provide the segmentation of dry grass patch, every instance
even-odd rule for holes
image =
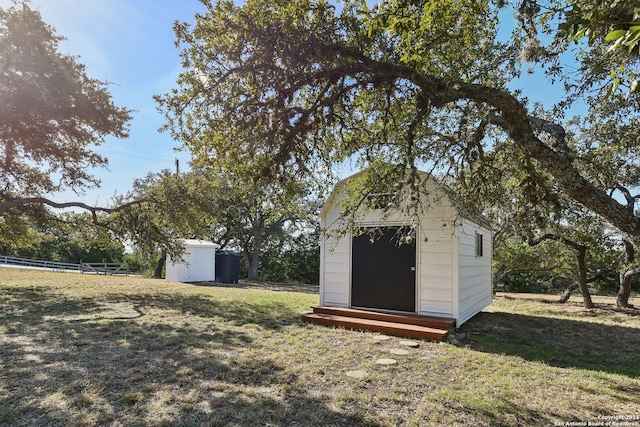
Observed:
[[[559,306],[546,296],[499,295],[490,308],[463,326],[466,337],[457,345],[423,342],[406,356],[391,356],[390,349],[398,347],[400,340],[374,341],[372,334],[301,324],[298,316],[317,301],[317,294],[289,285],[270,285],[267,290],[252,282],[235,287],[183,285],[138,278],[118,278],[0,269],[0,425],[155,425],[159,426],[244,425],[455,425],[506,426],[551,425],[559,421],[596,421],[598,416],[640,414],[640,360],[637,354],[640,343],[640,318],[635,311],[622,312],[611,310],[612,298],[595,298],[600,308],[590,312],[580,308],[578,300]],[[395,357],[399,364],[385,367],[374,364],[376,358]],[[366,370],[362,380],[345,376],[346,371]]]

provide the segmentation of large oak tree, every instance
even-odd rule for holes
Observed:
[[[176,23],[177,44],[183,46],[183,72],[174,91],[158,98],[171,132],[199,159],[247,174],[260,174],[280,183],[324,170],[355,156],[364,164],[381,161],[397,166],[382,179],[398,181],[417,191],[415,168],[426,166],[440,175],[459,179],[464,172],[470,195],[481,197],[483,188],[494,184],[487,179],[489,153],[508,145],[520,176],[521,195],[534,207],[536,199],[551,203],[561,193],[597,214],[637,244],[640,240],[640,219],[635,208],[635,198],[615,197],[627,187],[617,179],[623,175],[607,174],[610,179],[601,179],[604,168],[594,164],[611,134],[592,133],[578,146],[565,138],[570,124],[563,119],[564,108],[581,99],[592,109],[585,125],[616,121],[632,130],[638,113],[636,92],[624,95],[610,90],[610,64],[594,61],[607,50],[610,28],[605,23],[589,44],[579,45],[575,63],[565,69],[560,57],[572,44],[567,31],[552,31],[549,16],[570,23],[572,8],[582,1],[552,1],[555,15],[539,14],[539,2],[525,2],[516,14],[522,22],[512,40],[500,35],[500,15],[505,9],[505,1],[387,0],[370,10],[365,2],[347,0],[339,9],[322,0],[268,1],[249,0],[240,7],[230,1],[204,2],[208,10],[193,26]],[[550,67],[549,78],[561,78],[567,85],[567,95],[554,111],[546,112],[531,106],[520,92],[509,89],[508,83],[531,61],[543,58]],[[637,169],[638,141],[627,138],[624,149],[614,153],[619,165]],[[536,23],[553,38],[552,46],[543,49],[537,31],[528,31]],[[473,209],[473,198],[462,196]]]

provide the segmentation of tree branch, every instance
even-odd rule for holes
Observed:
[[[94,223],[97,223],[97,213],[101,212],[106,213],[114,213],[128,208],[132,206],[141,204],[148,201],[144,199],[135,200],[113,208],[99,207],[91,206],[81,202],[66,202],[60,203],[42,197],[22,198],[12,198],[0,191],[0,196],[5,200],[0,203],[0,214],[14,208],[20,208],[32,204],[39,204],[58,209],[71,208],[80,208],[89,211],[92,215]]]
[[[465,99],[485,104],[501,112],[500,118],[493,118],[494,122],[503,128],[514,142],[522,149],[525,154],[534,159],[553,176],[557,184],[568,196],[609,221],[613,225],[640,242],[640,218],[634,215],[630,217],[627,208],[585,178],[574,165],[564,138],[564,131],[562,126],[537,118],[530,117],[523,103],[504,89],[433,76],[401,64],[385,62],[370,58],[351,48],[333,44],[325,46],[327,50],[334,51],[344,58],[349,58],[353,63],[349,68],[352,77],[360,73],[372,73],[388,80],[403,79],[410,81],[421,90],[423,96],[430,100],[433,106],[441,106]],[[536,134],[534,128],[551,135],[553,148],[543,142]]]
[[[620,191],[623,195],[625,198],[627,202],[627,210],[630,217],[630,218],[634,216],[635,208],[635,203],[638,198],[640,198],[640,196],[633,196],[630,191],[630,190],[625,187],[621,186],[617,186],[613,189],[615,190],[616,189]]]
[[[582,250],[586,245],[581,245],[571,240],[559,235],[551,233],[547,233],[537,238],[530,238],[527,242],[529,246],[534,246],[538,245],[547,240],[551,240],[558,241],[576,250]]]

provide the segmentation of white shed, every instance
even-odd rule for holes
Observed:
[[[215,252],[220,246],[212,242],[192,239],[184,239],[185,252],[183,256],[183,260],[177,260],[167,259],[165,279],[169,281],[182,282],[190,282],[211,281],[215,281]]]
[[[420,201],[423,207],[417,215],[405,213],[400,209],[385,214],[372,203],[367,204],[355,221],[358,233],[354,232],[353,225],[346,234],[331,235],[333,231],[343,227],[341,201],[345,197],[346,183],[363,171],[338,183],[321,211],[320,217],[323,234],[320,244],[320,306],[365,309],[455,319],[458,327],[492,302],[492,232],[486,221],[470,218],[461,211],[445,187],[439,184],[428,174],[419,171],[425,200]],[[400,234],[405,235],[401,242],[397,241]],[[404,228],[403,233],[397,233],[400,227]]]

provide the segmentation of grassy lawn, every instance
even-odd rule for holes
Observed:
[[[0,268],[0,425],[24,426],[111,425],[115,426],[280,425],[316,426],[391,425],[529,426],[559,423],[604,421],[607,416],[640,416],[640,310],[613,311],[613,298],[596,297],[597,310],[584,311],[577,297],[561,306],[550,296],[499,294],[490,308],[461,327],[466,336],[457,345],[425,342],[406,356],[392,356],[388,351],[399,346],[399,338],[379,342],[372,334],[301,324],[298,316],[318,300],[315,288],[247,285],[235,287],[185,285],[138,278],[93,276]],[[375,359],[391,356],[399,361],[393,366],[376,366]],[[361,379],[345,376],[346,371],[365,370],[368,376]]]

